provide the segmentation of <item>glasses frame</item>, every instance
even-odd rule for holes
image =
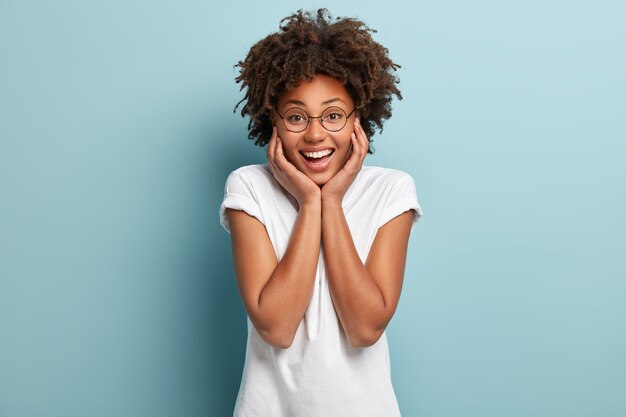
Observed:
[[[299,107],[292,107],[284,111],[285,113],[290,110],[294,109],[301,110],[307,117],[307,123],[305,127],[301,130],[295,131],[290,129],[287,125],[283,116],[276,108],[277,113],[283,122],[283,124],[287,130],[293,133],[299,133],[303,132],[308,129],[312,119],[320,119],[320,124],[326,131],[333,132],[338,132],[342,130],[346,126],[347,122],[350,117],[355,111],[357,107],[354,107],[352,111],[346,115],[345,121],[341,128],[334,130],[329,129],[324,126],[323,122],[324,120],[321,115],[319,116],[311,116],[305,111]],[[330,106],[323,110],[322,115],[329,109],[336,108],[340,109],[345,115],[345,111],[341,107],[335,106]]]

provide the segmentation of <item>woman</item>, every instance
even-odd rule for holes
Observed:
[[[332,19],[323,8],[315,16],[299,11],[281,21],[281,31],[267,36],[252,47],[245,60],[239,63],[242,88],[247,88],[242,115],[250,115],[250,137],[257,145],[267,146],[267,164],[245,166],[231,173],[227,180],[224,200],[220,208],[221,222],[231,234],[234,265],[242,300],[248,315],[249,333],[244,371],[234,415],[284,417],[400,416],[391,381],[388,349],[385,330],[396,309],[401,290],[410,231],[422,214],[412,178],[404,171],[363,165],[375,126],[381,129],[384,119],[389,119],[392,95],[401,96],[392,73],[398,66],[388,58],[386,49],[371,38],[368,27],[356,19]]]

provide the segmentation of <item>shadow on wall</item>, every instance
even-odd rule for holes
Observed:
[[[229,173],[241,166],[265,162],[265,150],[254,145],[242,132],[241,124],[233,124],[210,129],[211,133],[207,140],[209,151],[204,155],[206,169],[203,176],[203,182],[208,178],[210,198],[209,217],[211,221],[209,244],[210,262],[207,277],[209,281],[207,296],[209,308],[208,326],[205,331],[214,344],[209,366],[210,372],[210,394],[211,400],[208,405],[212,415],[232,415],[234,404],[239,387],[244,363],[247,334],[246,314],[239,295],[233,268],[230,237],[219,223],[218,210],[222,200],[225,182]],[[219,150],[218,156],[214,151],[216,143]]]

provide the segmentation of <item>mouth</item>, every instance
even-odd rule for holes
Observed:
[[[325,149],[320,151],[310,152],[300,151],[300,153],[303,157],[307,166],[313,171],[320,172],[327,168],[334,154],[334,149]]]

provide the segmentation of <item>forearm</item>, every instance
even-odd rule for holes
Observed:
[[[259,295],[258,306],[258,317],[262,318],[264,325],[260,326],[266,337],[279,347],[286,347],[290,345],[309,304],[315,280],[320,250],[321,236],[321,206],[319,202],[302,206],[297,216],[286,251]]]
[[[329,286],[334,305],[341,323],[352,346],[368,346],[375,342],[380,336],[387,322],[385,301],[381,292],[361,260],[355,246],[342,208],[340,203],[322,201],[322,242]]]

